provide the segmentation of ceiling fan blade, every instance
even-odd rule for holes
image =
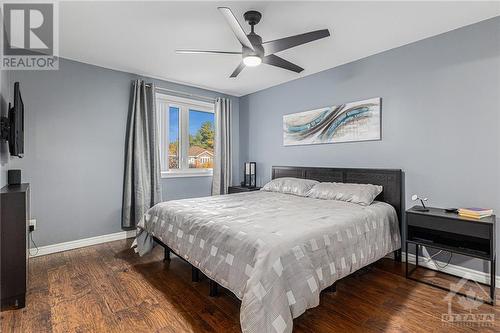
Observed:
[[[242,45],[254,51],[254,48],[243,29],[230,9],[226,7],[218,7],[219,11],[223,14],[226,20],[227,21],[236,37]]]
[[[233,72],[230,76],[230,78],[234,78],[238,76],[241,71],[242,71],[245,66],[243,62],[241,62],[238,66]]]
[[[263,63],[274,66],[278,67],[298,73],[302,72],[304,70],[303,68],[288,61],[280,57],[273,54],[266,56],[262,59]]]
[[[233,55],[233,54],[237,55],[241,55],[243,53],[241,52],[222,51],[208,50],[199,50],[185,49],[182,49],[174,51],[179,54],[225,54]]]
[[[323,38],[330,36],[330,33],[328,29],[322,29],[324,30],[319,30],[297,35],[271,41],[266,42],[262,44],[264,48],[266,55],[272,54],[291,48],[310,42]]]

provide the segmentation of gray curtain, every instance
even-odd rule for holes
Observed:
[[[153,85],[148,86],[141,80],[137,80],[133,82],[131,101],[131,107],[129,111],[128,124],[126,139],[124,187],[123,192],[122,215],[122,228],[134,228],[148,209],[161,200],[161,193],[159,181],[160,174],[159,150],[156,111],[155,108],[155,90]]]
[[[231,156],[231,103],[229,99],[223,98],[217,98],[215,102],[216,131],[215,150],[215,160],[213,170],[212,195],[224,194],[228,194],[228,188],[231,184],[232,171]]]

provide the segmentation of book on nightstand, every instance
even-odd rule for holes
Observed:
[[[461,216],[472,218],[476,218],[478,219],[490,216],[493,214],[493,210],[491,209],[477,208],[462,208],[458,209],[458,214]]]

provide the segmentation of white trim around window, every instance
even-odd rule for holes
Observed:
[[[190,170],[172,171],[173,170],[166,171],[162,171],[161,174],[161,178],[173,178],[194,177],[212,177],[213,175],[213,170],[211,169],[202,169],[199,171],[195,170],[191,171]]]
[[[214,105],[206,102],[175,96],[168,95],[160,93],[156,93],[157,110],[160,138],[159,142],[160,147],[161,178],[194,177],[208,177],[213,175],[213,169],[195,168],[189,168],[188,154],[189,148],[189,110],[193,110],[205,112],[214,113]],[[169,169],[169,159],[168,155],[169,139],[169,112],[171,106],[179,109],[179,145],[178,149],[179,161],[179,168],[175,169]]]

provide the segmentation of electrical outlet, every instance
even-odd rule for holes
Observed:
[[[31,232],[36,230],[36,221],[37,223],[36,219],[33,219],[29,220],[29,231]]]

